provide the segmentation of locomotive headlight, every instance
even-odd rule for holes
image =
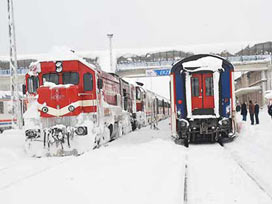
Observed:
[[[76,109],[75,108],[73,105],[70,105],[68,108],[69,111],[72,112]]]
[[[42,110],[42,112],[47,113],[48,112],[48,108],[47,107],[43,107]]]
[[[76,128],[75,133],[78,135],[87,135],[87,127],[84,126],[80,126]]]

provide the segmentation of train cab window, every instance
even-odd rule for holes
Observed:
[[[83,77],[84,91],[92,91],[93,89],[93,77],[91,73],[85,73]]]
[[[79,82],[79,74],[76,72],[64,72],[62,76],[63,78],[63,84],[72,84],[77,85]]]
[[[136,99],[139,100],[141,99],[141,92],[139,88],[137,86],[136,89]]]
[[[199,79],[194,77],[191,78],[192,90],[192,95],[193,97],[198,96],[199,96]]]
[[[208,77],[206,78],[205,79],[205,85],[206,89],[205,87],[206,96],[213,96],[214,92],[213,87],[213,78],[212,77]]]
[[[28,78],[27,83],[27,89],[28,93],[36,93],[37,91],[38,86],[39,88],[39,80],[37,76],[32,76]]]
[[[57,73],[50,73],[48,74],[44,74],[42,78],[43,78],[43,83],[46,82],[51,82],[57,85],[59,84],[59,77]]]
[[[0,101],[0,114],[3,114],[4,112],[4,105],[3,101]]]

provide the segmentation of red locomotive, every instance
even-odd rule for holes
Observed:
[[[81,154],[89,149],[98,147],[102,144],[106,143],[123,134],[125,134],[142,126],[152,123],[152,118],[157,120],[165,118],[169,115],[169,102],[165,99],[160,98],[155,94],[144,89],[139,85],[134,85],[127,82],[115,74],[105,72],[81,59],[75,59],[45,60],[34,63],[30,66],[30,70],[26,77],[25,93],[29,104],[28,109],[24,116],[26,141],[26,150],[32,156]]]

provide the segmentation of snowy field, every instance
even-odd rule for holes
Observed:
[[[31,158],[24,153],[24,137],[22,131],[9,130],[0,135],[0,204],[18,204],[25,203],[29,204],[68,203],[121,204],[178,204],[182,203],[203,204],[215,203],[272,204],[272,147],[272,135],[270,131],[272,122],[264,109],[260,116],[260,125],[251,126],[249,121],[245,122],[240,137],[222,147],[218,144],[193,144],[188,148],[174,144],[170,137],[170,131],[169,120],[165,120],[159,123],[159,130],[152,130],[148,127],[139,130],[126,135],[98,149],[77,157]]]

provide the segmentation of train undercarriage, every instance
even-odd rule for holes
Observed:
[[[232,120],[228,118],[219,119],[215,118],[211,118],[207,119],[197,119],[190,121],[188,121],[184,119],[179,119],[177,122],[178,133],[178,137],[174,139],[177,144],[183,144],[187,147],[188,147],[190,143],[199,143],[212,142],[210,143],[217,142],[223,146],[223,143],[228,141],[234,138],[235,135],[232,130]]]

